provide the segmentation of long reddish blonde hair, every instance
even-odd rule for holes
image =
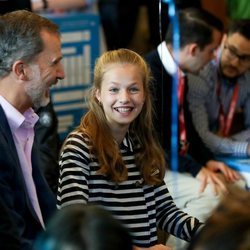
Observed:
[[[80,125],[77,130],[87,135],[90,141],[91,151],[97,158],[100,165],[99,173],[105,174],[113,181],[118,183],[127,179],[127,169],[123,161],[119,150],[119,146],[116,144],[108,126],[105,114],[95,95],[96,90],[100,90],[107,65],[114,64],[129,64],[136,65],[140,70],[142,75],[145,100],[144,105],[141,112],[135,120],[130,124],[129,131],[130,136],[136,144],[139,144],[139,150],[136,149],[136,163],[146,184],[158,184],[162,182],[165,172],[166,163],[165,162],[164,152],[159,143],[153,126],[152,115],[153,113],[150,86],[151,78],[151,73],[149,68],[145,61],[140,55],[133,51],[126,49],[117,49],[119,50],[108,51],[97,59],[94,71],[94,83],[90,91],[89,100],[89,110],[86,115],[82,118]]]

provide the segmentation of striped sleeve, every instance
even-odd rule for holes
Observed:
[[[88,197],[88,183],[89,171],[88,162],[90,157],[89,156],[87,148],[87,142],[78,134],[72,133],[66,141],[63,150],[61,154],[59,163],[60,167],[60,173],[58,189],[57,200],[57,204],[58,208],[75,203],[87,203]]]
[[[186,213],[179,209],[174,202],[165,184],[165,183],[157,188],[156,194],[157,200],[156,198],[157,216],[158,224],[159,228],[176,236],[177,237],[190,242],[193,236],[202,228],[203,224],[199,222],[199,220],[194,217],[190,216]]]

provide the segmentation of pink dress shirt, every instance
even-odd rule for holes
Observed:
[[[41,225],[45,228],[43,219],[37,196],[36,188],[33,180],[32,173],[32,168],[31,155],[32,147],[34,140],[34,126],[39,118],[38,116],[31,107],[22,114],[15,108],[5,99],[0,95],[0,103],[4,111],[8,121],[13,137],[20,163],[26,186],[28,194],[34,209],[40,221]]]

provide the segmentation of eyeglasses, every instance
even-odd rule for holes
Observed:
[[[234,47],[227,44],[225,44],[224,47],[225,50],[227,50],[227,54],[228,58],[234,59],[236,58],[238,59],[240,63],[245,64],[246,64],[250,63],[250,55],[239,55],[237,51]]]

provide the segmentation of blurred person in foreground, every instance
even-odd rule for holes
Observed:
[[[133,250],[132,240],[127,230],[122,226],[118,220],[114,219],[112,215],[103,208],[93,205],[76,204],[57,211],[55,215],[51,219],[46,227],[46,231],[41,234],[38,238],[35,245],[36,250],[84,250]]]
[[[209,218],[207,220],[204,227],[197,236],[191,243],[188,250],[209,250],[213,249],[220,250],[250,250],[250,192],[245,190],[241,189],[234,188],[225,196]]]

